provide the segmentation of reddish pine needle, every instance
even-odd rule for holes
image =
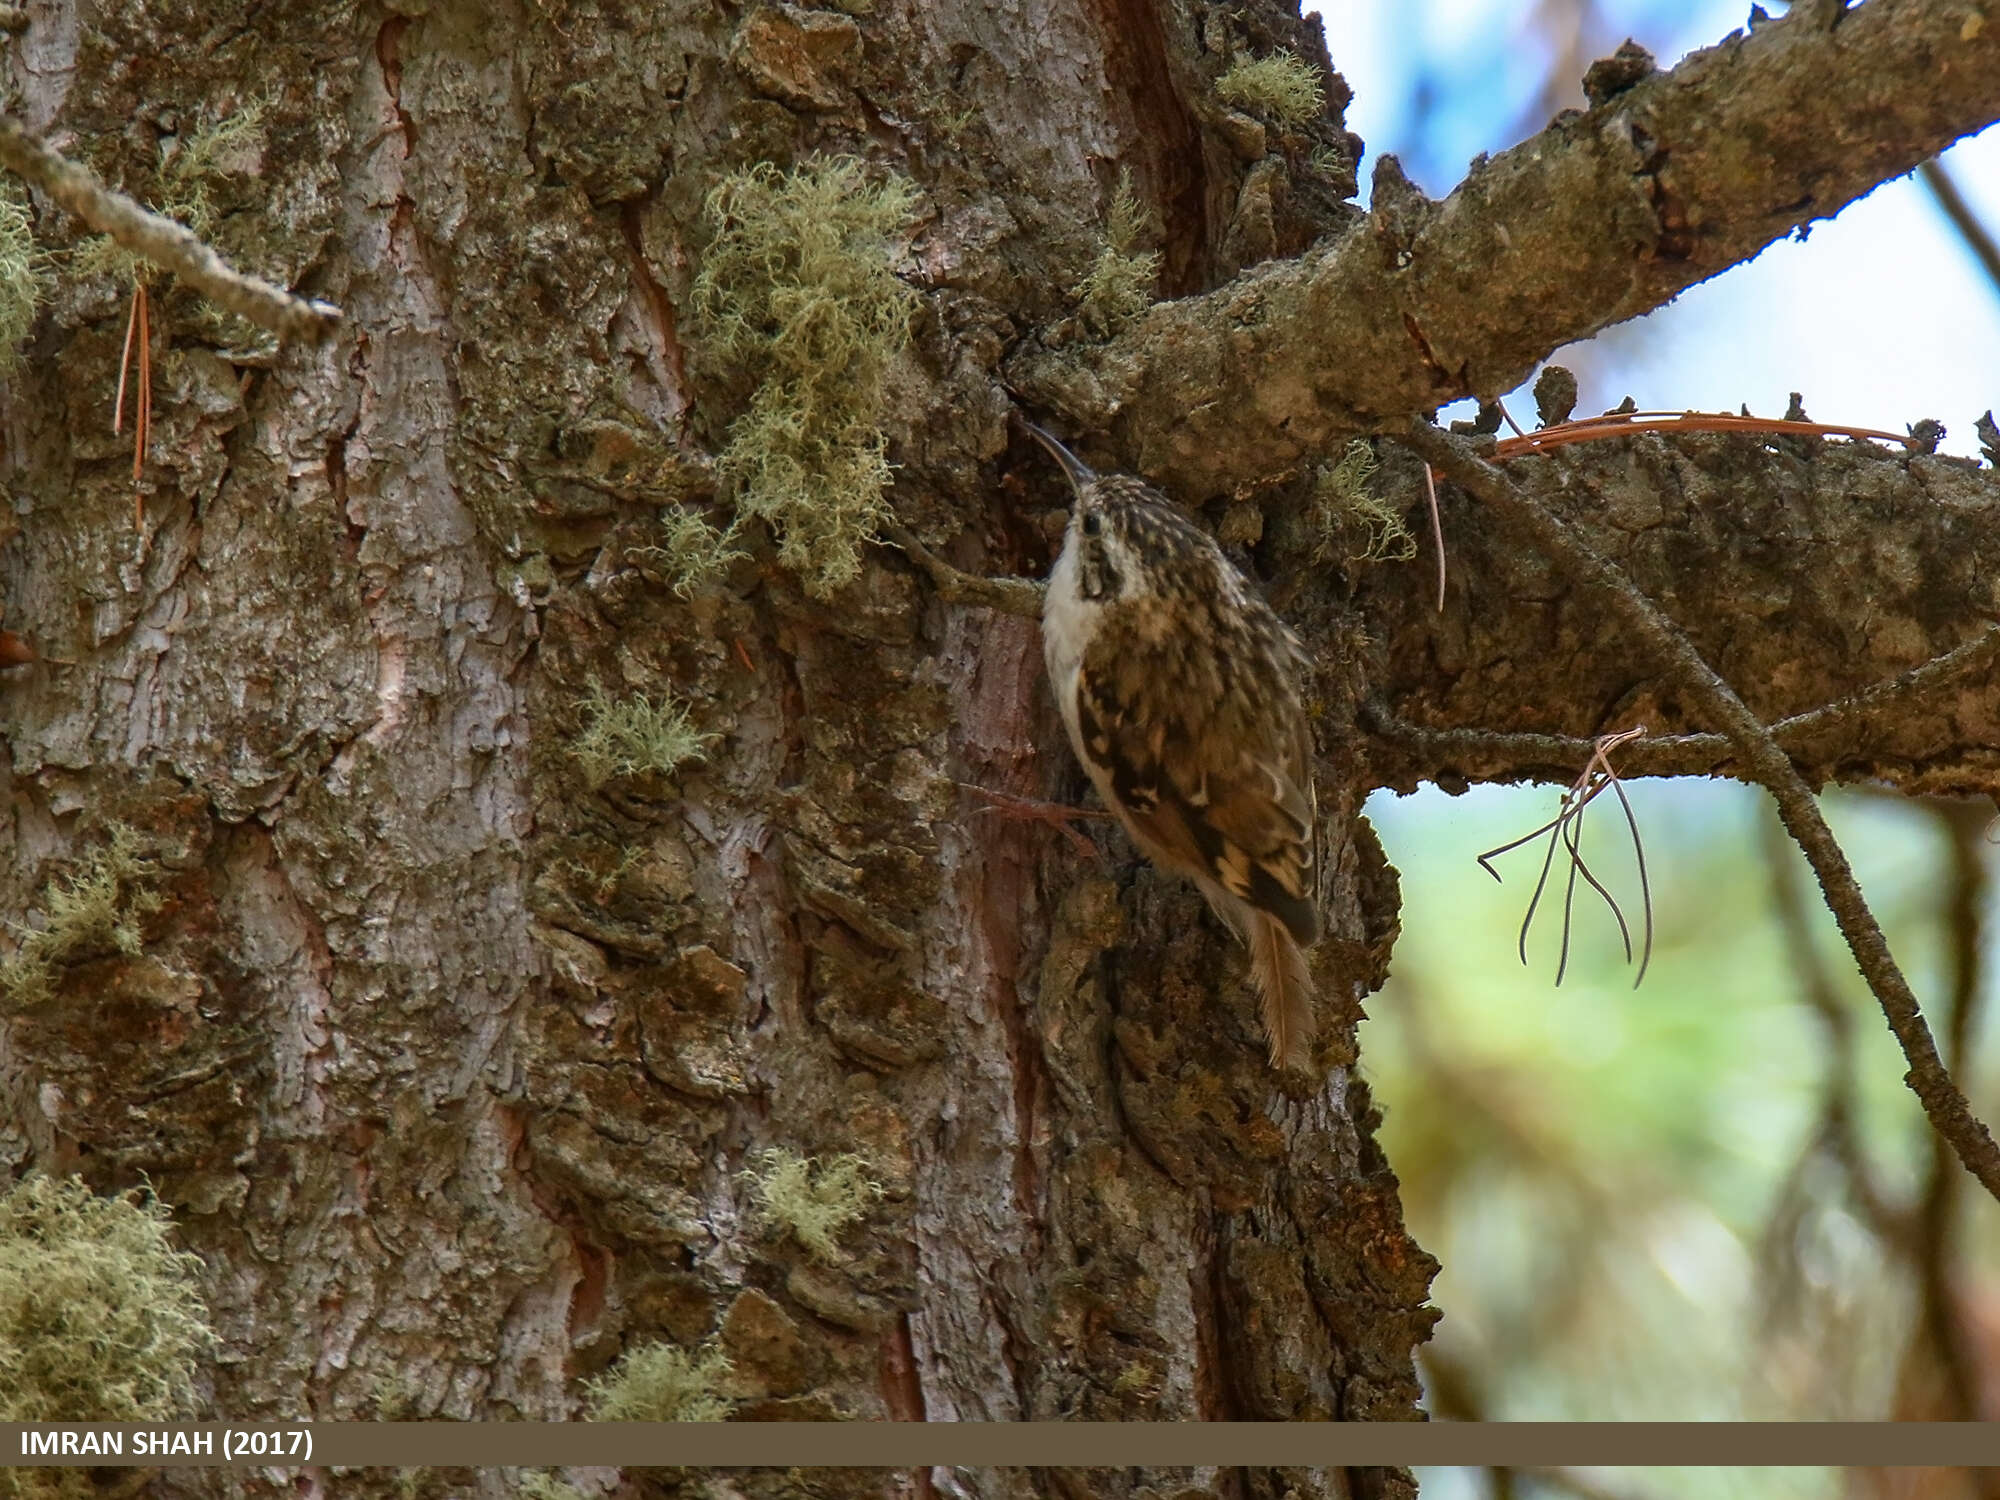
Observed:
[[[150,356],[149,310],[145,286],[142,281],[138,286],[136,297],[138,328],[138,383],[133,470],[135,513],[135,531],[144,532],[144,504],[141,486],[145,457],[149,442],[152,399],[152,374]]]
[[[1424,470],[1430,525],[1436,559],[1437,589],[1437,611],[1442,614],[1445,606],[1446,588],[1446,557],[1434,474],[1430,465],[1426,462]]]
[[[1651,411],[1613,412],[1546,426],[1532,433],[1524,431],[1500,401],[1492,403],[1515,436],[1497,440],[1492,456],[1495,462],[1594,440],[1656,432],[1733,432],[1803,436],[1840,436],[1855,440],[1868,439],[1911,445],[1912,437],[1874,429],[1722,413]],[[1442,614],[1445,603],[1446,562],[1433,469],[1427,463],[1423,469],[1437,565],[1437,610]]]
[[[1907,446],[1914,441],[1909,435],[1858,427],[1721,413],[1652,411],[1608,413],[1553,425],[1497,441],[1492,457],[1497,461],[1587,441],[1645,433],[1674,432],[1731,432],[1801,436],[1835,436],[1891,442]]]
[[[114,412],[114,435],[122,434],[125,396],[138,319],[140,287],[135,283],[121,357],[119,380]]]
[[[135,529],[143,531],[144,521],[143,492],[140,488],[146,451],[149,443],[152,396],[148,294],[143,280],[137,280],[134,286],[121,358],[118,387],[114,410],[114,434],[122,433],[128,383],[133,377],[136,345],[136,377],[134,397],[134,438],[133,471],[135,512]]]

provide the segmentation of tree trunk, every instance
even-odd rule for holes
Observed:
[[[1371,786],[1423,776],[1574,774],[1531,759],[1443,757],[1362,739],[1360,701],[1386,687],[1423,722],[1592,733],[1629,678],[1564,632],[1579,675],[1536,684],[1516,714],[1479,679],[1562,621],[1562,585],[1498,541],[1435,625],[1416,568],[1349,583],[1313,562],[1299,480],[1205,510],[1315,646],[1327,841],[1320,1065],[1309,1080],[1267,1068],[1242,954],[1190,887],[1147,868],[1106,824],[1092,854],[961,789],[1078,801],[1084,787],[1046,694],[1033,622],[946,598],[901,550],[871,544],[856,581],[821,598],[752,526],[744,558],[682,596],[649,561],[663,504],[727,516],[715,463],[757,382],[693,317],[715,183],[751,165],[857,154],[919,189],[901,277],[919,298],[885,422],[899,522],[968,573],[1041,576],[1066,506],[1057,475],[1007,427],[1006,360],[1096,359],[1077,300],[1128,172],[1164,297],[1192,297],[1351,228],[1357,153],[1317,28],[1283,3],[994,7],[980,0],[723,11],[612,0],[377,6],[48,2],[11,47],[28,123],[134,195],[164,203],[177,151],[262,98],[260,155],[212,178],[211,239],[239,262],[345,310],[333,342],[271,354],[183,290],[152,299],[156,424],[135,532],[130,437],[111,432],[131,279],[55,267],[50,304],[7,391],[5,622],[44,658],[3,678],[6,908],[46,923],[53,891],[120,827],[135,831],[155,894],[139,952],[85,951],[0,1029],[0,1163],[124,1187],[147,1175],[208,1267],[215,1411],[244,1420],[565,1418],[620,1355],[660,1343],[730,1356],[719,1390],[740,1419],[1416,1419],[1431,1260],[1406,1235],[1354,1042],[1397,926],[1397,882],[1358,808]],[[1891,671],[1965,638],[1995,495],[1987,474],[1935,461],[1959,506],[1898,535],[1896,559],[1846,549],[1845,620]],[[1404,1474],[937,1471],[951,1494],[1407,1493]],[[884,1190],[827,1254],[761,1207],[775,1152],[860,1158]],[[606,701],[673,694],[707,747],[678,771],[597,774],[572,751]],[[1731,548],[1745,517],[1676,510],[1632,544],[1661,598],[1719,551],[1774,590],[1799,564],[1785,548]],[[1302,123],[1218,100],[1223,70],[1285,47],[1312,65],[1328,104]],[[1964,767],[1991,715],[1819,756],[1828,772]],[[1781,620],[1769,593],[1700,601],[1717,638],[1761,662],[1730,622],[1826,660],[1823,619]],[[1935,553],[1953,584],[1887,635],[1873,578]],[[1860,684],[1819,669],[1770,685],[1778,712]],[[277,1494],[259,1474],[180,1471],[160,1490]],[[39,204],[44,245],[80,245],[83,228]],[[1627,457],[1633,494],[1681,488]],[[798,1482],[762,1470],[733,1481],[748,1494]],[[1755,483],[1741,445],[1717,484]],[[346,1475],[339,1493],[387,1493],[391,1481]],[[904,1481],[861,1473],[824,1483],[893,1490]]]

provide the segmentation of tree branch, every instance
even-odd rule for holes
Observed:
[[[1436,766],[1456,768],[1459,759],[1488,763],[1497,759],[1517,769],[1516,779],[1528,779],[1527,767],[1544,767],[1565,776],[1591,759],[1597,741],[1584,737],[1462,728],[1437,729],[1402,721],[1378,703],[1363,709],[1363,727],[1415,749]],[[1887,708],[1921,698],[1932,690],[1989,667],[2000,652],[2000,626],[1994,626],[1972,640],[1907,671],[1854,694],[1767,725],[1767,732],[1786,751],[1829,729],[1848,728]],[[1616,756],[1618,773],[1624,776],[1726,775],[1736,759],[1734,743],[1727,735],[1711,733],[1646,736],[1621,747]]]
[[[1776,820],[1762,819],[1765,860],[1771,877],[1772,896],[1790,967],[1805,1001],[1817,1014],[1826,1034],[1828,1054],[1823,1082],[1820,1126],[1790,1177],[1801,1184],[1810,1159],[1822,1149],[1829,1151],[1843,1172],[1848,1193],[1863,1220],[1885,1245],[1902,1251],[1912,1247],[1912,1216],[1892,1201],[1878,1179],[1860,1136],[1853,1019],[1813,938],[1811,900],[1794,859],[1789,839]],[[1777,1258],[1796,1265],[1788,1245]],[[1949,1152],[1940,1137],[1932,1134],[1939,1152]],[[1776,1238],[1767,1230],[1766,1242]]]
[[[1964,197],[1951,175],[1938,160],[1925,162],[1919,169],[1919,176],[1968,249],[1981,264],[1996,292],[2000,292],[2000,244]]]
[[[266,281],[235,270],[189,229],[104,186],[86,169],[55,152],[12,118],[0,113],[0,162],[39,188],[94,229],[109,236],[126,249],[170,271],[217,304],[281,336],[316,343],[330,335],[342,316],[331,304],[301,299]]]
[[[1545,510],[1507,476],[1419,418],[1410,422],[1405,441],[1421,456],[1482,501],[1496,517],[1597,596],[1632,633],[1635,641],[1728,736],[1748,774],[1772,793],[1785,826],[1808,859],[1844,937],[1910,1065],[1906,1078],[1934,1127],[1987,1190],[2000,1200],[2000,1147],[1945,1070],[1922,1012],[1804,778],[1746,704],[1698,653],[1689,639],[1570,523]]]
[[[942,598],[950,601],[980,605],[1000,612],[1040,621],[1046,585],[1038,580],[973,575],[953,567],[930,550],[907,528],[894,521],[884,523],[881,532],[929,575]]]
[[[1544,506],[1572,519],[1644,594],[1663,602],[1781,743],[1810,784],[1879,780],[1915,794],[1966,794],[2000,785],[2000,699],[1986,689],[1981,666],[1999,659],[1981,640],[2000,616],[2000,472],[1963,459],[1884,451],[1869,444],[1693,436],[1620,439],[1508,464],[1505,471]],[[1599,733],[1643,722],[1651,736],[1620,751],[1621,775],[1734,773],[1728,740],[1689,732],[1715,728],[1676,683],[1629,654],[1603,651],[1604,609],[1481,509],[1455,490],[1443,497],[1453,563],[1447,613],[1436,613],[1422,568],[1370,567],[1338,580],[1312,561],[1306,540],[1287,549],[1283,527],[1272,540],[1271,566],[1303,577],[1287,608],[1320,651],[1341,653],[1356,610],[1371,646],[1368,689],[1407,729],[1383,719],[1367,749],[1371,784],[1407,789],[1424,779],[1571,779]],[[1374,488],[1399,510],[1422,505],[1418,463],[1389,449]]]
[[[1875,0],[1852,10],[1814,6],[1729,39],[1599,101],[1474,169],[1442,204],[1422,199],[1387,157],[1377,167],[1374,213],[1338,244],[1256,269],[1207,295],[1157,306],[1125,335],[1096,351],[1023,349],[1007,371],[1015,389],[1114,436],[1135,467],[1192,500],[1266,480],[1321,452],[1338,433],[1368,430],[1465,395],[1499,396],[1557,347],[1648,311],[1843,206],[2000,117],[2000,25],[1955,0]]]

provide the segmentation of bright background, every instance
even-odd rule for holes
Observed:
[[[1659,928],[1652,971],[1635,994],[1610,915],[1582,899],[1568,977],[1553,985],[1560,904],[1544,903],[1523,968],[1514,945],[1541,851],[1509,855],[1497,886],[1473,860],[1553,815],[1557,788],[1478,788],[1463,797],[1377,795],[1368,806],[1404,881],[1404,931],[1361,1043],[1414,1236],[1444,1262],[1433,1296],[1445,1315],[1423,1365],[1435,1414],[1494,1419],[1858,1419],[1955,1414],[1935,1344],[1920,1328],[1921,1262],[1928,1253],[1987,1417],[2000,1409],[2000,1209],[1953,1165],[1943,1183],[1899,1053],[1759,790],[1695,780],[1630,785],[1645,837]],[[1640,406],[1782,413],[1795,389],[1814,419],[1897,430],[1926,416],[1946,423],[1945,452],[1976,454],[1973,420],[2000,401],[2000,293],[1921,183],[1902,180],[1645,318],[1554,356],[1580,376],[1580,415],[1635,397]],[[1745,23],[1747,0],[1720,5],[1631,0],[1374,0],[1323,5],[1329,51],[1356,94],[1347,121],[1367,142],[1363,193],[1377,152],[1392,151],[1424,190],[1443,197],[1476,152],[1503,150],[1581,100],[1582,71],[1630,35],[1666,66]],[[1955,882],[1949,817],[1940,810],[1857,790],[1829,797],[1826,808],[1935,1026],[1954,978],[1945,913]],[[1427,1497],[1518,1495],[1787,1497],[1976,1495],[1966,1475],[1704,1469],[1517,1473],[1425,1470]],[[1789,865],[1831,1007],[1854,1037],[1850,1086],[1783,921],[1777,860]],[[1988,225],[2000,229],[2000,129],[1951,150],[1942,161]],[[1968,1093],[1984,1119],[2000,1114],[2000,1058],[1978,1021],[1997,988],[1990,960],[1979,972]],[[1610,806],[1593,816],[1593,862],[1636,909],[1631,858]],[[1890,1221],[1929,1194],[1956,1207],[1954,1231],[1899,1243]],[[1961,819],[1960,845],[1991,875],[2000,849],[1979,815]],[[1851,1113],[1861,1166],[1827,1146],[1827,1110],[1838,1101]],[[1983,895],[1989,961],[1995,898]]]

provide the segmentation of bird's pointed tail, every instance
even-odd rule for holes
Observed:
[[[1251,916],[1249,938],[1252,976],[1262,997],[1262,1019],[1270,1050],[1270,1062],[1275,1067],[1304,1066],[1308,1061],[1314,1029],[1311,982],[1304,953],[1283,922],[1260,910]]]

